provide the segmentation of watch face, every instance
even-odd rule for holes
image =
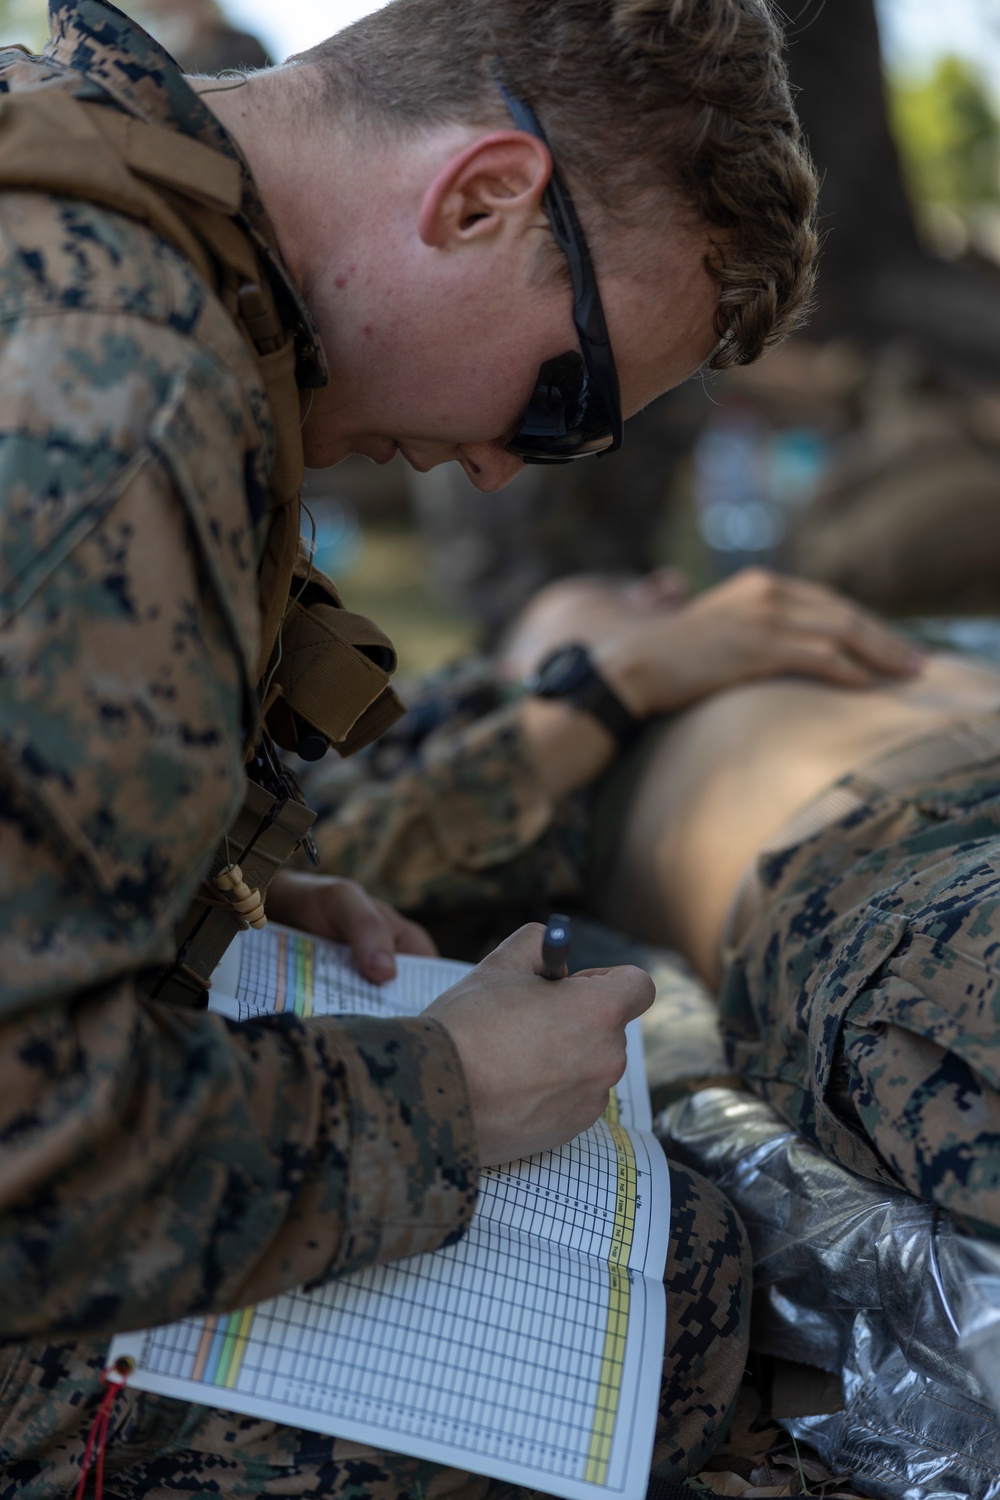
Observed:
[[[587,679],[592,670],[588,653],[584,647],[578,644],[570,644],[558,649],[543,662],[527,685],[529,691],[540,696],[566,696]]]

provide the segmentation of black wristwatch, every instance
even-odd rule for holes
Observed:
[[[529,694],[552,700],[562,700],[591,715],[609,731],[621,749],[629,742],[639,728],[640,720],[633,716],[599,674],[586,647],[580,644],[568,644],[551,653],[525,681],[525,689]]]

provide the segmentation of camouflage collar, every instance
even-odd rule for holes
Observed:
[[[81,74],[128,112],[148,122],[168,125],[240,161],[243,172],[242,218],[267,267],[286,324],[296,339],[298,385],[309,389],[327,384],[328,371],[317,328],[299,291],[279,254],[277,239],[255,181],[234,140],[188,84],[175,60],[137,24],[106,0],[49,0],[50,37],[43,54],[48,61]]]

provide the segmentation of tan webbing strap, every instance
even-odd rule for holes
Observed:
[[[299,540],[299,506],[296,498],[272,511],[272,519],[260,568],[261,632],[260,677],[263,681],[287,611]]]
[[[289,799],[278,806],[275,796],[248,780],[244,805],[228,835],[228,841],[219,847],[202,891],[214,891],[212,877],[234,857],[241,865],[245,880],[265,896],[272,878],[307,835],[316,815],[302,803]],[[179,953],[177,962],[155,989],[160,998],[189,1004],[203,1002],[212,973],[236,932],[244,925],[229,905],[206,904],[197,898],[176,930]]]
[[[147,224],[191,262],[200,275],[212,282],[211,268],[202,245],[160,195],[137,179],[89,117],[99,106],[87,107],[59,89],[6,94],[0,98],[0,187],[40,190],[98,202]]]
[[[268,704],[267,721],[280,745],[294,749],[299,736],[291,716],[296,715],[322,732],[341,756],[347,756],[369,744],[400,718],[405,710],[389,684],[398,659],[390,638],[370,619],[343,609],[337,588],[329,578],[314,566],[306,543],[299,538],[291,599],[281,631],[281,656],[271,676],[281,698]]]
[[[339,755],[346,758],[369,745],[400,719],[407,710],[392,688],[387,686],[377,700],[363,713],[343,740],[335,743],[333,747]]]
[[[388,689],[389,674],[358,647],[387,643],[387,638],[367,618],[318,603],[307,609],[297,602],[292,604],[282,632],[282,658],[275,677],[282,687],[284,698],[293,711],[322,732],[335,746],[344,741],[359,719]]]
[[[262,274],[251,243],[231,219],[195,203],[185,213],[224,271],[219,294],[250,343],[272,412],[276,449],[269,477],[271,522],[259,571],[261,633],[258,679],[262,681],[272,658],[289,599],[300,534],[300,492],[305,475],[301,428],[300,395],[295,377],[296,355],[293,339],[285,334],[268,281]]]
[[[144,122],[107,106],[75,101],[95,126],[108,138],[131,171],[156,183],[175,190],[229,217],[240,209],[242,197],[242,175],[238,161],[167,127]]]

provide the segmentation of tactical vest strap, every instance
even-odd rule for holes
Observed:
[[[131,172],[160,186],[174,189],[187,197],[229,217],[240,210],[242,196],[242,176],[238,162],[190,137],[161,126],[141,121],[116,109],[77,101],[95,126],[110,140]]]
[[[322,732],[342,755],[363,747],[397,719],[403,709],[388,683],[388,671],[367,653],[387,647],[391,664],[395,665],[395,653],[388,640],[367,618],[317,602],[307,607],[293,601],[282,631],[282,655],[275,677],[282,689],[282,697],[267,716],[278,743],[285,744],[291,727],[283,727],[283,709],[291,711]],[[333,682],[346,685],[344,698],[330,690]],[[366,706],[360,716],[354,711],[358,702],[363,700]]]
[[[307,545],[298,539],[291,598],[281,630],[281,653],[268,678],[270,689],[266,721],[278,745],[294,750],[301,736],[302,720],[321,732],[341,756],[349,756],[370,743],[400,718],[404,709],[389,683],[398,661],[391,639],[372,620],[344,609],[335,584],[314,566]]]
[[[149,988],[157,998],[188,1004],[205,1005],[213,972],[239,928],[243,925],[231,907],[219,903],[212,879],[231,860],[240,863],[245,881],[265,895],[270,881],[307,835],[316,814],[292,797],[280,799],[248,780],[246,801],[224,844],[218,850],[202,889],[213,894],[209,902],[195,901],[177,930],[178,952],[174,965]]]
[[[321,623],[290,603],[300,546],[299,492],[304,478],[299,391],[295,379],[295,346],[282,324],[268,279],[251,240],[234,218],[242,199],[242,175],[238,161],[176,131],[130,117],[115,107],[81,101],[61,89],[41,89],[0,96],[0,188],[46,191],[97,202],[145,223],[186,258],[216,292],[247,339],[267,393],[278,447],[269,478],[271,520],[260,568],[261,642],[257,680],[276,683],[297,714],[333,741],[342,755],[362,746],[398,718],[403,709],[388,688],[388,672],[396,662],[391,646],[374,626],[358,617],[331,618],[342,612],[336,591],[323,580],[331,607]],[[380,673],[370,658],[376,638],[387,645],[393,664]],[[294,632],[290,642],[277,643],[286,626]],[[324,661],[319,646],[329,641],[331,655]],[[305,662],[310,661],[316,676],[306,681]],[[287,651],[287,663],[296,665],[293,682],[283,661]],[[292,749],[295,737],[279,739]]]

